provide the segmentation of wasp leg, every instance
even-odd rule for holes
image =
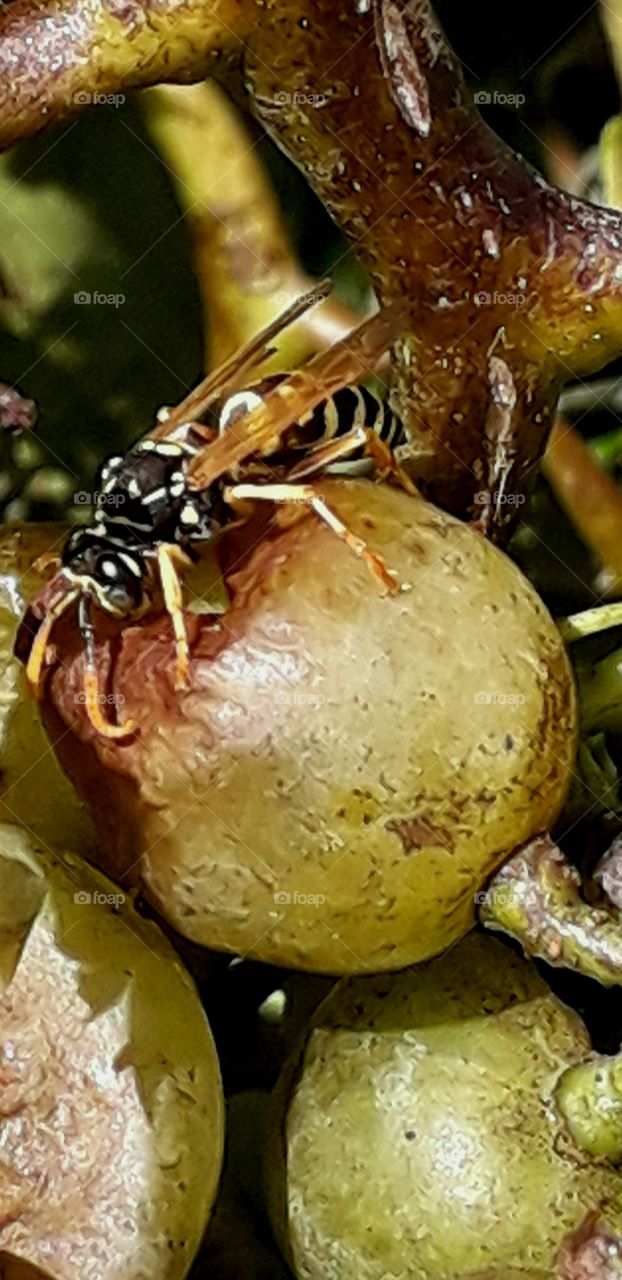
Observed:
[[[26,679],[34,695],[39,698],[41,691],[41,679],[46,660],[46,654],[52,630],[56,621],[75,600],[79,593],[77,589],[69,592],[49,608],[36,634],[30,651],[26,668]]]
[[[56,569],[60,567],[62,562],[60,556],[53,552],[45,552],[34,562],[34,567],[37,573],[42,574],[46,572],[48,568],[52,566]]]
[[[323,443],[307,453],[305,457],[288,472],[288,480],[297,480],[309,477],[325,470],[335,463],[345,460],[355,452],[361,449],[378,472],[393,474],[405,491],[416,497],[418,491],[414,483],[398,462],[389,446],[370,428],[358,427],[339,438]]]
[[[238,484],[224,491],[225,501],[233,503],[249,501],[270,501],[276,503],[300,503],[308,506],[348,547],[357,557],[362,558],[374,575],[380,580],[387,591],[393,594],[399,590],[398,583],[391,575],[382,557],[372,552],[364,540],[352,533],[336,514],[316,492],[312,485],[292,485],[285,483],[272,485]]]
[[[192,562],[178,546],[163,543],[158,546],[157,554],[158,564],[165,606],[171,620],[175,637],[176,653],[175,689],[179,690],[187,688],[189,681],[189,648],[183,613],[183,601],[178,569],[188,567]]]
[[[397,460],[393,451],[372,429],[365,428],[366,436],[365,452],[371,459],[376,469],[380,472],[385,472],[393,475],[403,489],[412,496],[419,496],[419,491],[415,483]]]
[[[102,715],[102,698],[100,693],[94,642],[94,630],[90,614],[91,597],[81,595],[78,610],[79,629],[85,645],[84,698],[86,712],[90,723],[97,733],[107,738],[116,739],[124,738],[134,733],[136,728],[135,722],[129,720],[120,725],[113,724]]]
[[[217,438],[219,433],[217,429],[209,427],[205,424],[198,422],[193,422],[188,425],[191,433],[199,437],[207,444],[211,443]]]

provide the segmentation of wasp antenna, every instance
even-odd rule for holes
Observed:
[[[79,628],[85,647],[84,695],[85,707],[89,721],[97,733],[105,737],[118,740],[129,736],[135,732],[135,723],[129,720],[121,725],[116,725],[105,719],[102,713],[102,704],[99,686],[94,640],[94,631],[91,615],[91,597],[87,594],[81,594],[79,602],[78,612]]]
[[[46,660],[46,653],[53,627],[58,619],[75,600],[78,594],[76,589],[65,594],[55,605],[51,606],[43,620],[35,636],[29,655],[26,667],[26,679],[35,696],[39,697],[41,689],[41,679]]]

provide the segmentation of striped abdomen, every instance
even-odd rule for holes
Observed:
[[[401,421],[388,404],[364,386],[342,387],[325,401],[321,403],[289,431],[286,438],[286,445],[292,449],[313,447],[345,435],[357,428],[364,427],[371,429],[389,448],[394,449],[407,441]]]
[[[365,386],[348,386],[340,389],[319,404],[284,434],[282,442],[285,448],[293,450],[310,449],[343,436],[360,427],[370,428],[391,450],[407,442],[400,418],[387,403]],[[265,396],[288,375],[273,375],[241,392],[233,394],[222,407],[219,418],[219,430],[224,430],[241,416],[257,407]]]

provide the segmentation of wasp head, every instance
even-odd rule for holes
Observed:
[[[126,618],[139,612],[145,604],[145,589],[146,569],[145,562],[139,551],[121,546],[111,539],[99,536],[89,529],[78,529],[70,536],[63,554],[63,573],[70,582],[79,587],[83,593],[92,597],[103,611],[117,618]]]

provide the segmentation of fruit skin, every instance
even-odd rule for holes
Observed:
[[[473,932],[459,947],[431,963],[396,974],[340,981],[313,1017],[299,1058],[287,1068],[277,1091],[275,1146],[269,1164],[273,1221],[298,1280],[436,1280],[464,1275],[494,1278],[558,1275],[556,1255],[593,1209],[615,1235],[622,1227],[622,1175],[605,1162],[592,1161],[574,1147],[555,1108],[555,1087],[561,1072],[590,1055],[590,1042],[580,1018],[554,998],[534,968],[499,943]]]
[[[82,651],[74,631],[58,643],[63,661],[51,676],[46,714],[48,731],[66,770],[92,810],[100,837],[100,862],[115,879],[139,878],[143,892],[175,928],[196,942],[291,967],[330,973],[378,971],[425,959],[464,935],[475,919],[474,895],[512,849],[552,823],[561,808],[575,752],[575,695],[567,659],[552,619],[521,573],[503,554],[457,520],[387,484],[330,480],[318,487],[342,518],[374,548],[410,589],[388,599],[367,567],[311,515],[260,539],[229,579],[233,599],[224,618],[196,617],[191,622],[192,686],[186,694],[172,689],[173,648],[168,618],[124,628],[118,651],[101,642],[102,678],[128,718],[139,722],[139,735],[119,744],[95,735],[76,699],[82,686]]]
[[[71,786],[47,740],[37,705],[27,692],[23,665],[12,655],[16,631],[26,603],[41,589],[43,580],[33,567],[33,562],[51,549],[57,552],[67,531],[61,524],[43,523],[6,527],[0,534],[0,821],[19,822],[50,847],[68,848],[84,854],[93,847],[95,834],[85,807]]]
[[[223,1155],[224,1107],[216,1050],[197,992],[169,942],[155,925],[137,915],[118,887],[71,853],[52,854],[19,828],[0,823],[0,1129],[3,1157],[0,1185],[0,1275],[4,1276],[4,1251],[34,1265],[45,1263],[51,1280],[144,1280],[138,1259],[149,1259],[148,1280],[184,1280],[200,1242],[217,1190]],[[25,1135],[15,1147],[14,1116],[21,1106],[23,1134],[32,1134],[34,1114],[44,1105],[45,1121],[27,1151]],[[25,1212],[10,1213],[12,1188],[24,1189]],[[134,1100],[126,1125],[118,1091]],[[45,1168],[46,1197],[36,1193],[47,1154],[53,1154]],[[89,1036],[99,1028],[99,1052],[89,1054]],[[107,1173],[122,1169],[123,1186]],[[27,1178],[22,1175],[26,1158],[32,1165]],[[43,1078],[39,1059],[47,1063]],[[25,990],[32,998],[17,998]]]

